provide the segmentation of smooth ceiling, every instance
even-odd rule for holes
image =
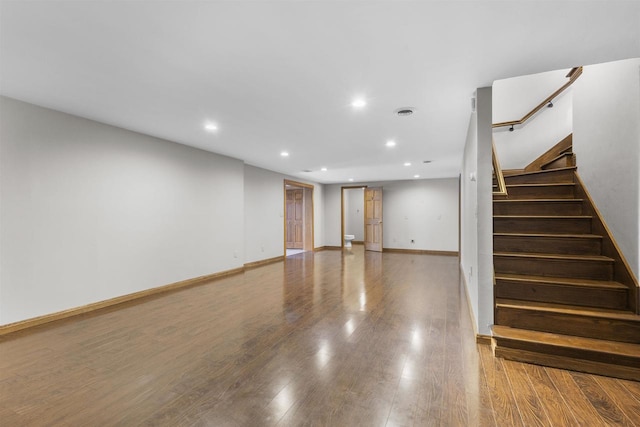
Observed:
[[[2,1],[0,12],[0,94],[243,160],[248,164],[323,183],[412,179],[416,173],[422,178],[451,177],[459,174],[474,90],[509,77],[640,56],[640,2],[476,1],[385,1],[220,1]],[[355,96],[364,96],[369,104],[358,112],[349,105]],[[393,110],[406,106],[417,108],[411,117],[396,117]],[[220,128],[215,135],[204,130],[205,121],[215,121]],[[383,145],[391,138],[398,143],[392,150]],[[291,153],[287,159],[280,156],[282,149]]]

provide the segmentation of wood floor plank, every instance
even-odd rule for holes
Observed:
[[[545,367],[544,369],[549,377],[552,381],[559,392],[563,400],[566,404],[571,409],[573,417],[577,420],[578,425],[606,425],[602,418],[574,380],[570,372],[560,369]]]
[[[512,387],[506,374],[502,359],[494,358],[491,354],[490,349],[485,346],[485,348],[481,348],[483,367],[485,374],[497,425],[502,426],[524,426],[523,421],[518,410],[518,406],[512,391]]]
[[[510,382],[518,409],[525,426],[550,426],[551,423],[536,391],[532,385],[526,372],[519,364],[508,360],[503,360],[503,365]]]
[[[630,393],[628,388],[620,381],[604,377],[592,376],[608,396],[634,425],[640,425],[640,400],[632,393]]]
[[[617,405],[616,402],[611,400],[596,380],[592,375],[575,372],[570,374],[576,383],[590,402],[606,423],[621,426],[636,426]]]
[[[574,426],[579,424],[573,415],[572,410],[564,401],[560,392],[558,391],[553,382],[549,377],[544,367],[530,364],[520,364],[521,369],[526,373],[538,397],[540,403],[543,407],[550,421],[553,426]]]
[[[57,425],[226,426],[446,425],[513,426],[524,425],[514,391],[525,389],[526,406],[535,407],[528,399],[535,395],[555,425],[571,425],[571,417],[561,418],[559,402],[571,409],[577,425],[605,425],[605,420],[635,422],[640,389],[634,382],[607,379],[577,380],[598,389],[594,401],[587,399],[570,373],[494,359],[489,346],[477,345],[456,258],[421,254],[370,253],[357,246],[349,252],[331,251],[302,254],[201,285],[137,301],[0,337],[0,425],[33,426]]]

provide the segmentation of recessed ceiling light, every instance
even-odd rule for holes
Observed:
[[[209,122],[204,125],[204,126],[207,131],[209,131],[214,132],[218,130],[218,126],[214,123]]]
[[[420,176],[421,175],[418,174],[414,175],[414,178],[419,178]]]
[[[365,99],[361,98],[357,98],[353,100],[351,104],[353,108],[362,108],[367,105]]]
[[[326,172],[327,170],[327,168],[326,167],[322,167],[321,170],[322,172]]]
[[[387,141],[385,145],[387,146],[385,147],[392,147],[396,146],[396,142],[392,140],[388,140],[390,141]]]
[[[355,180],[353,178],[349,178],[348,181],[352,182]]]
[[[405,161],[404,166],[411,166],[411,163],[410,162],[406,162]]]
[[[289,155],[290,154],[286,151],[283,151],[279,154],[283,157],[288,157]]]

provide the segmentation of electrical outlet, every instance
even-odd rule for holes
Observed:
[[[415,240],[413,239],[411,239],[411,243],[414,244],[415,242]]]

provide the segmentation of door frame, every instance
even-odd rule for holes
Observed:
[[[284,179],[283,184],[283,253],[286,258],[287,220],[286,209],[287,211],[286,197],[287,185],[294,187],[298,187],[303,189],[303,208],[304,212],[303,229],[303,251],[313,251],[315,243],[314,234],[314,187],[313,185],[292,180]]]
[[[365,189],[369,186],[365,185],[358,185],[356,186],[342,186],[341,189],[341,233],[340,240],[341,244],[340,247],[344,249],[345,222],[344,224],[344,191],[350,189]],[[363,218],[364,216],[364,210],[363,212]]]

